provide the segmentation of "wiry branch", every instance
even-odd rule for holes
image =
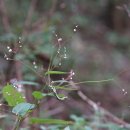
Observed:
[[[31,24],[33,14],[36,6],[37,0],[32,0],[28,11],[26,19],[24,24],[24,28],[22,33],[22,37],[28,34],[29,33],[29,29]],[[25,93],[27,101],[28,101],[32,102],[33,98],[29,96],[31,95],[33,90],[31,89],[33,88],[29,89],[31,88],[26,88]],[[34,111],[33,111],[32,115],[34,116],[38,116],[39,114],[39,107],[36,107],[38,108]],[[33,125],[29,127],[31,128],[29,129],[38,130],[37,125]],[[22,67],[22,63],[20,62],[16,62],[16,64],[18,68],[17,69]],[[22,76],[22,72],[21,68],[18,72],[18,74],[21,78]],[[24,125],[28,123],[28,118],[26,118],[26,120],[24,124]]]
[[[52,2],[52,6],[51,7],[49,12],[48,10],[48,12],[43,14],[40,19],[39,19],[34,23],[33,23],[32,27],[34,31],[37,27],[38,29],[40,25],[40,27],[47,23],[50,18],[51,18],[51,15],[52,17],[54,13],[56,8],[57,2],[57,0],[53,0]]]
[[[104,113],[104,115],[110,119],[117,124],[123,126],[125,128],[126,128],[130,129],[130,124],[129,124],[121,119],[117,117],[102,107],[100,106],[88,97],[81,91],[78,91],[78,94],[82,100],[83,100],[95,110],[93,111],[100,111]],[[70,82],[70,85],[74,87],[78,87],[73,83],[75,82]]]
[[[7,11],[5,5],[4,0],[0,0],[0,12],[2,20],[2,21],[4,28],[5,32],[8,32],[6,33],[10,32],[10,27],[8,18],[7,13]]]
[[[53,0],[52,3],[53,1],[52,6],[49,12],[49,13],[50,18],[52,16],[54,11],[55,11],[57,3],[57,0]]]
[[[130,16],[130,11],[127,5],[125,4],[122,6],[118,6],[116,7],[117,9],[125,11],[127,14],[129,18]]]
[[[87,97],[87,96],[82,93],[84,92],[78,91],[78,94],[82,100],[83,100],[87,103],[92,107],[93,107],[94,110],[97,111],[99,110],[105,114],[103,115],[105,115],[111,119],[111,120],[119,125],[120,125],[125,128],[130,128],[130,124],[127,123],[121,119],[120,119],[108,111],[102,107],[98,105],[93,101]]]
[[[23,33],[23,35],[26,35],[28,29],[31,23],[32,16],[35,9],[35,8],[37,1],[38,0],[32,0],[31,4],[30,5],[29,11],[28,12],[27,17],[25,21]]]
[[[11,32],[9,20],[7,13],[6,4],[5,6],[5,1],[4,0],[0,0],[0,13],[2,22],[4,29],[5,32],[7,33]],[[7,71],[6,81],[9,81],[10,80],[10,76],[13,66],[14,61],[9,61],[9,68],[8,66],[6,73]],[[11,44],[11,48],[13,48],[13,44]],[[15,56],[13,55],[10,57],[12,58]]]
[[[130,16],[130,10],[129,10],[127,5],[125,4],[124,3],[123,7],[126,12],[128,15],[129,18]]]

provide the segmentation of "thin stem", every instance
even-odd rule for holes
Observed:
[[[101,80],[95,80],[85,81],[74,83],[74,85],[82,84],[87,83],[102,83],[112,81],[115,79],[113,78],[109,78],[111,79]],[[69,86],[69,84],[65,85],[63,86]]]
[[[98,80],[86,81],[78,82],[74,84],[77,84],[90,83],[101,83],[111,81],[115,80],[112,78],[110,79],[102,80]]]
[[[20,125],[22,120],[22,118],[18,116],[16,120],[15,125],[13,129],[14,130],[19,130]]]
[[[91,106],[92,106],[92,107],[95,111],[100,110],[102,113],[103,111],[104,117],[105,115],[111,119],[116,123],[123,126],[123,128],[130,129],[130,127],[128,123],[120,119],[105,109],[93,101],[88,97],[81,91],[78,91],[78,94],[82,100],[83,100],[88,104]]]

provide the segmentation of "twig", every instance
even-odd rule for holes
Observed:
[[[98,105],[83,93],[84,92],[78,91],[78,94],[82,100],[83,100],[88,104],[95,110],[93,111],[102,111],[104,114],[105,115],[107,116],[112,120],[119,125],[121,125],[125,128],[129,128],[130,130],[130,124],[129,124],[121,119],[120,119],[108,111],[102,107]],[[78,86],[76,85],[75,84],[75,83],[71,81],[70,84],[71,86],[76,87]]]
[[[130,11],[127,5],[125,4],[122,6],[117,6],[116,8],[120,10],[124,10],[128,15],[129,18],[130,16]]]
[[[38,25],[43,26],[43,24],[46,24],[51,17],[51,15],[52,17],[56,8],[57,2],[57,0],[52,0],[52,5],[50,9],[50,11],[47,11],[49,12],[42,14],[44,15],[40,17],[42,18],[38,19],[35,23],[34,22],[32,26],[33,30],[34,30],[40,26]]]
[[[23,35],[26,35],[28,29],[31,23],[31,19],[36,5],[37,0],[32,0],[31,4],[30,5],[29,11],[28,12],[27,17],[25,21],[23,33]]]
[[[128,16],[129,18],[130,16],[130,10],[129,10],[127,5],[125,3],[123,6],[125,11],[127,12]]]
[[[78,94],[82,100],[83,100],[91,106],[92,106],[95,111],[99,110],[103,112],[104,112],[104,114],[114,121],[116,123],[119,125],[121,125],[125,128],[129,128],[130,130],[130,124],[129,124],[126,122],[120,119],[108,111],[102,107],[98,105],[93,101],[90,99],[84,94],[82,93],[84,92],[78,91]]]
[[[52,3],[53,1],[52,6],[49,12],[49,13],[50,18],[52,16],[54,11],[55,11],[57,3],[57,0],[53,0]]]
[[[9,21],[7,14],[7,10],[5,5],[5,1],[4,0],[0,0],[0,12],[1,16],[4,29],[6,33],[12,32],[11,31]],[[8,73],[6,77],[6,79],[8,82],[10,77],[11,71],[12,70],[14,63],[13,65],[13,61],[9,61],[9,67],[7,69],[7,73]],[[14,48],[13,44],[11,44],[11,48]],[[13,55],[10,57],[12,58],[15,56]]]
[[[13,130],[19,130],[19,126],[20,126],[22,120],[21,117],[18,116],[15,123]]]
[[[0,0],[0,10],[2,21],[4,28],[5,32],[8,32],[9,34],[10,30],[10,26],[9,21],[7,15],[7,11],[5,5],[4,0]]]
[[[31,4],[30,5],[29,11],[28,12],[27,17],[24,24],[24,28],[22,33],[22,37],[26,35],[28,30],[29,25],[31,24],[31,19],[33,14],[33,10],[34,11],[37,0],[32,0]],[[22,80],[23,76],[22,73],[22,69],[21,71],[22,67],[22,63],[19,61],[15,61],[16,75],[16,76],[18,80]],[[18,117],[16,124],[16,125],[13,130],[18,130],[19,128],[19,124],[24,120],[20,120],[20,122]],[[30,95],[29,92],[28,95]],[[24,125],[26,124],[25,122]],[[27,99],[28,101],[28,98]]]

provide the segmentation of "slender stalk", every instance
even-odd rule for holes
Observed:
[[[74,84],[76,85],[86,83],[100,83],[112,81],[115,79],[113,78],[109,78],[111,79],[99,80],[94,80],[90,81],[92,80],[88,81],[83,81],[75,83]]]
[[[18,116],[15,123],[14,128],[11,130],[19,130],[20,125],[22,120],[22,118]]]

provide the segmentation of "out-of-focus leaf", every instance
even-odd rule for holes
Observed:
[[[31,94],[33,95],[35,99],[39,100],[43,98],[44,97],[42,93],[38,91],[35,91]]]
[[[18,60],[22,60],[26,57],[25,56],[24,54],[17,54],[16,56],[15,54],[15,59]]]
[[[63,129],[65,130],[70,130],[70,127],[68,126]]]
[[[12,41],[16,41],[17,37],[15,34],[11,33],[7,33],[1,36],[0,37],[0,41],[5,41],[3,42],[8,41],[6,42]]]
[[[56,119],[50,119],[36,118],[30,118],[30,123],[33,124],[57,124],[64,125],[73,124],[73,122],[72,121],[68,121]]]
[[[91,130],[93,129],[87,126],[85,126],[85,130]]]
[[[8,102],[9,106],[15,106],[20,103],[25,102],[25,99],[23,95],[19,92],[11,85],[7,84],[2,90],[3,96],[7,102]]]
[[[67,74],[68,72],[56,71],[48,71],[44,74],[46,75],[51,74]]]
[[[34,108],[35,108],[35,104],[25,103],[21,103],[17,105],[12,109],[12,111],[13,113],[20,116],[24,116],[28,111]]]
[[[39,100],[47,96],[55,96],[54,93],[43,93],[39,91],[35,91],[31,94],[33,95],[35,99]],[[60,96],[64,96],[62,94],[58,94]]]
[[[17,81],[16,84],[18,83],[19,84],[28,85],[39,86],[39,84],[31,81]]]

